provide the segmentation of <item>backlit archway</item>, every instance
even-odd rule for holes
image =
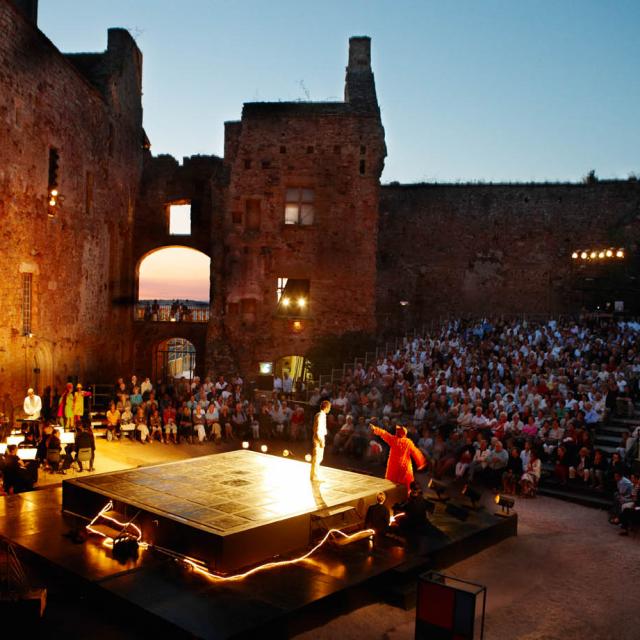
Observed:
[[[211,259],[206,254],[191,248],[180,246],[167,246],[153,251],[144,256],[139,262],[136,270],[137,300],[135,320],[207,322],[210,297],[210,269]]]

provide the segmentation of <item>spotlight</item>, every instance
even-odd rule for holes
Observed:
[[[588,256],[587,252],[583,251],[580,255],[581,259],[586,260]]]
[[[591,251],[589,255],[589,256],[591,259],[595,259],[597,256],[597,252],[595,251]]]
[[[606,257],[610,258],[611,257],[613,256],[613,251],[610,249],[609,248],[606,252]]]
[[[605,251],[600,251],[598,254],[598,258],[602,259],[605,258]]]
[[[443,494],[445,494],[447,489],[446,485],[432,478],[428,484],[428,488],[435,492],[437,495],[437,499],[441,501],[448,500],[448,497],[443,497]]]
[[[501,507],[501,511],[500,515],[504,514],[509,515],[510,510],[514,507],[515,503],[515,499],[504,495],[497,494],[495,497],[495,503]]]
[[[49,205],[53,207],[54,206],[56,206],[56,202],[55,198],[51,198],[49,201]]]
[[[288,449],[284,449],[282,454],[284,458],[285,457],[289,457],[290,453]]]
[[[288,307],[290,303],[290,299],[287,297],[283,297],[282,300],[282,304],[284,307]]]
[[[573,260],[574,259],[577,259],[579,256],[578,252],[573,252],[571,256]]]
[[[306,301],[304,297],[300,297],[297,302],[297,303],[300,308],[304,308],[306,304]]]
[[[618,249],[616,252],[616,257],[619,258],[623,258],[624,256],[624,252],[622,249]]]
[[[262,453],[267,453],[268,449],[268,446],[266,444],[262,444],[264,445],[261,445],[260,449]]]
[[[311,462],[312,458],[311,454],[306,454],[305,457],[305,461],[307,462]]]
[[[55,188],[53,188],[52,190],[51,188],[50,194],[53,198],[54,197],[58,196],[59,191]]]
[[[242,448],[244,449],[248,449],[249,447],[249,442],[247,441],[243,441],[242,444]]]
[[[481,500],[481,493],[472,487],[468,484],[465,484],[461,491],[461,494],[468,498],[471,502],[474,509],[477,507],[477,503]]]
[[[404,307],[409,305],[409,301],[405,300],[401,300],[400,303],[400,305]]]

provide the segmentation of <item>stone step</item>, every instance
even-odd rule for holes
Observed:
[[[538,494],[567,501],[585,506],[602,509],[609,509],[612,504],[612,499],[605,494],[597,494],[587,489],[575,488],[570,486],[562,487],[558,485],[552,485],[548,483],[542,483],[538,489]]]
[[[608,444],[609,442],[613,446],[619,445],[621,441],[621,437],[617,435],[613,435],[597,434],[595,437],[595,442],[598,443]]]
[[[636,425],[636,426],[640,425],[640,420],[639,416],[634,418],[611,418],[609,423],[624,425]]]
[[[603,426],[596,429],[596,433],[604,433],[604,432],[621,434],[629,430],[628,426],[618,425],[613,425],[609,424]]]

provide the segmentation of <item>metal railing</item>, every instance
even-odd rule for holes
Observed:
[[[205,303],[201,305],[195,304],[182,305],[164,304],[165,303],[155,305],[148,302],[139,302],[135,304],[134,313],[134,320],[138,322],[184,322],[205,323],[209,321],[209,305]]]

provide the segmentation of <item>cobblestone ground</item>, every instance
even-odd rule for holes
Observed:
[[[487,585],[488,591],[485,637],[489,640],[556,640],[600,639],[621,640],[637,640],[640,636],[640,533],[627,538],[618,536],[618,528],[608,524],[605,512],[542,497],[531,500],[519,500],[516,505],[519,516],[519,536],[509,539],[445,570],[446,574]],[[383,604],[372,604],[336,618],[327,624],[298,636],[299,640],[359,639],[407,640],[414,637],[415,610],[406,611]]]

